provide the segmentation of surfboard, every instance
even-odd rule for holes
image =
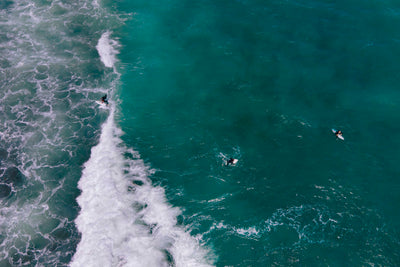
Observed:
[[[106,107],[109,106],[105,103],[101,101],[96,100],[98,101],[94,101],[102,107]]]
[[[337,135],[337,136],[339,139],[344,140],[344,137],[341,135]],[[335,135],[337,131],[336,129],[332,129],[332,131]]]

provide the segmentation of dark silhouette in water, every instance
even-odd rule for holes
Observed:
[[[226,166],[232,165],[235,165],[238,160],[233,158],[230,158],[228,161],[227,159]]]
[[[109,103],[107,99],[107,94],[106,94],[102,97],[101,98],[101,102],[106,104],[107,106]]]

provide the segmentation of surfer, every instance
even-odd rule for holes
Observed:
[[[342,138],[342,132],[343,131],[339,130],[335,132],[336,137],[340,138],[341,136]]]
[[[226,165],[227,166],[236,164],[238,160],[233,158],[229,158],[231,159],[227,160]]]
[[[101,102],[106,104],[107,106],[109,103],[107,99],[107,94],[106,94],[102,97],[101,98]]]

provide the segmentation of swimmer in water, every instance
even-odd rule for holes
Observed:
[[[232,165],[234,165],[239,161],[237,159],[231,158],[228,160],[227,159],[226,166]]]
[[[342,136],[342,131],[338,130],[339,131],[336,131],[335,135],[338,137]]]

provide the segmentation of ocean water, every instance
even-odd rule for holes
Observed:
[[[395,1],[350,0],[222,1],[60,0],[0,0],[0,202],[0,266],[361,266],[400,266],[400,154],[400,93],[398,86],[400,79],[400,4]],[[108,107],[99,106],[96,102],[106,93],[111,103]],[[345,140],[338,140],[331,131],[332,127],[342,130]],[[225,162],[230,156],[239,160],[235,166],[226,166]]]

